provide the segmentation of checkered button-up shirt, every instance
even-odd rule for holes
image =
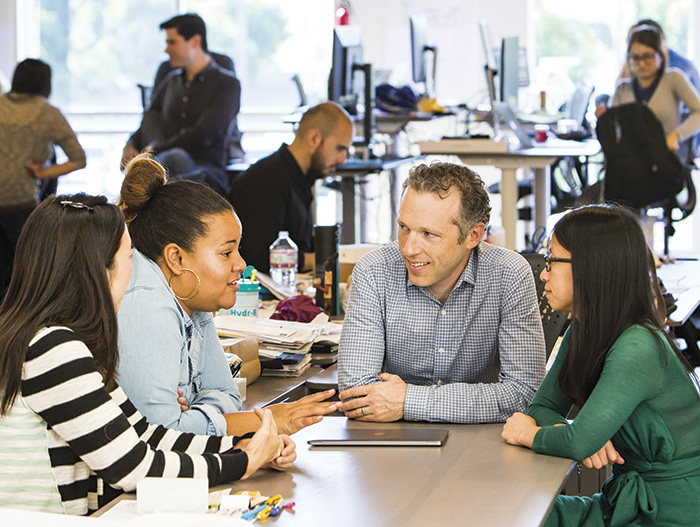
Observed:
[[[472,252],[466,267],[444,305],[425,288],[412,284],[396,243],[378,249],[364,256],[355,267],[339,350],[339,389],[380,382],[379,373],[386,372],[400,376],[408,385],[404,414],[405,420],[466,423],[502,422],[514,412],[525,411],[544,375],[545,346],[532,271],[526,261],[515,252],[481,242]]]

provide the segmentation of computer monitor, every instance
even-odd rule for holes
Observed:
[[[428,52],[432,52],[432,70],[430,78],[432,91],[435,91],[435,85],[437,54],[437,48],[428,44],[428,23],[426,15],[411,15],[410,20],[411,50],[412,64],[412,81],[417,84],[423,83],[425,86],[425,92],[429,92],[428,83],[428,61],[426,56]]]
[[[499,99],[508,104],[516,110],[518,106],[518,93],[520,73],[519,62],[519,47],[518,36],[503,38],[501,44],[501,58],[499,66],[499,74],[500,86]]]
[[[363,140],[355,143],[369,147],[374,129],[374,93],[371,64],[362,62],[362,51],[361,30],[360,26],[339,26],[334,28],[332,66],[329,78],[329,100],[335,101],[342,106],[352,115],[358,115],[358,105],[361,93],[364,110],[363,124],[364,134]],[[357,77],[359,84],[355,84],[355,72],[361,73]]]
[[[358,94],[354,87],[354,73],[357,65],[362,64],[362,55],[361,28],[357,26],[337,26],[333,32],[333,44],[332,65],[329,83],[329,99],[340,104],[353,113],[353,108],[358,99]]]

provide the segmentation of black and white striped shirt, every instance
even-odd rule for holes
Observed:
[[[118,386],[108,393],[90,351],[74,332],[62,326],[42,329],[30,343],[22,375],[21,396],[7,416],[0,418],[0,465],[3,459],[16,459],[32,443],[33,458],[45,456],[55,483],[63,512],[81,515],[94,511],[124,491],[132,491],[143,477],[169,477],[208,478],[210,486],[240,479],[247,469],[247,453],[232,448],[241,437],[198,436],[148,424]],[[32,484],[34,475],[19,468],[9,471],[0,468],[0,506],[46,510],[56,489],[45,489],[43,497]],[[26,443],[18,429],[20,421],[12,417],[21,414],[33,414],[35,427],[45,436],[45,441]]]

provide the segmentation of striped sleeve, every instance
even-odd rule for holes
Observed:
[[[211,486],[240,478],[247,468],[247,455],[239,450],[230,450],[238,438],[217,438],[213,441],[207,438],[151,426],[134,410],[127,415],[122,408],[129,410],[133,407],[120,389],[113,390],[114,399],[106,390],[89,349],[73,332],[65,328],[51,328],[37,335],[30,345],[23,371],[22,393],[28,406],[45,420],[54,433],[69,447],[70,451],[56,451],[67,459],[76,456],[109,485],[127,491],[135,489],[137,482],[147,476],[180,477],[208,477]],[[72,462],[65,467],[66,484],[74,483],[75,476],[66,473],[74,468]]]

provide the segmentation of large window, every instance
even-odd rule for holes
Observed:
[[[555,0],[535,0],[530,38],[534,46],[535,84],[531,92],[546,90],[553,109],[565,101],[572,92],[574,84],[587,81],[595,86],[597,94],[612,94],[625,56],[627,31],[632,24],[643,18],[651,18],[660,23],[664,30],[669,46],[685,55],[690,56],[691,23],[693,12],[693,0],[589,0],[583,8],[578,2],[563,2]]]
[[[37,34],[39,43],[28,48],[40,50],[40,57],[50,63],[54,71],[52,101],[66,113],[88,155],[88,168],[60,179],[59,191],[68,192],[82,190],[116,195],[121,181],[118,165],[121,150],[130,132],[138,126],[141,108],[141,94],[136,84],[151,85],[159,62],[166,60],[164,34],[159,28],[160,23],[180,12],[194,11],[201,15],[207,24],[209,49],[228,54],[234,59],[237,74],[242,84],[242,109],[240,123],[244,133],[244,148],[248,142],[261,151],[279,146],[279,136],[269,137],[265,135],[276,127],[279,133],[292,131],[284,128],[280,115],[293,109],[299,102],[299,94],[291,77],[298,74],[311,101],[325,98],[331,51],[334,0],[215,0],[191,2],[172,0],[35,0],[40,26],[27,34]],[[264,115],[274,113],[267,121]]]

